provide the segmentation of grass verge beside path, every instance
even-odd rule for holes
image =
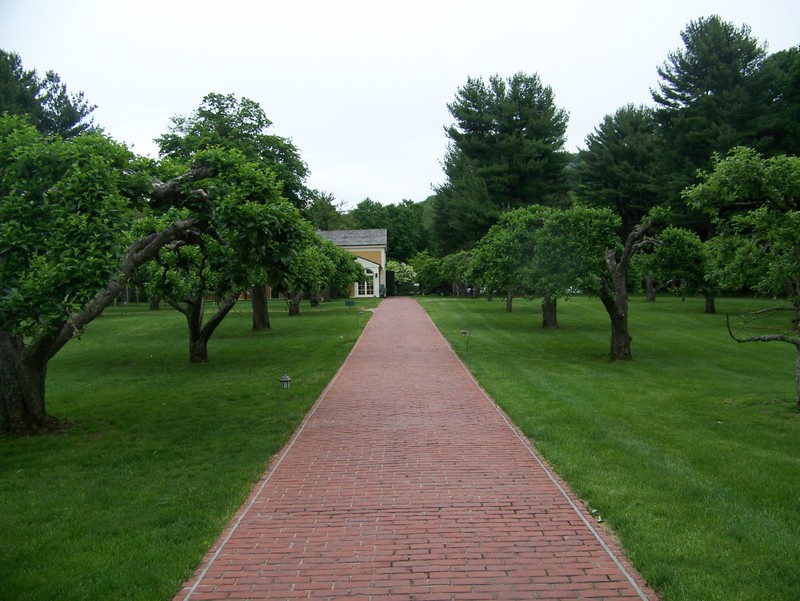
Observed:
[[[271,304],[272,331],[252,333],[249,303],[227,317],[209,344],[210,363],[196,366],[188,363],[188,333],[183,316],[169,309],[152,312],[139,305],[109,309],[80,340],[71,342],[51,363],[47,383],[48,411],[70,422],[59,434],[27,438],[0,438],[0,598],[20,601],[108,599],[169,600],[179,590],[265,469],[272,455],[279,451],[344,360],[368,318],[336,301],[291,318]],[[277,414],[272,372],[277,366],[294,378]],[[376,301],[359,301],[359,307],[375,307]]]
[[[795,349],[789,344],[736,344],[724,328],[724,312],[737,313],[768,304],[745,299],[717,299],[718,315],[704,315],[702,300],[659,298],[655,304],[633,299],[630,314],[634,361],[614,364],[607,359],[611,325],[599,300],[577,297],[558,304],[560,331],[542,331],[539,304],[516,299],[512,315],[505,312],[502,301],[420,298],[420,302],[485,389],[508,414],[573,489],[616,532],[634,564],[665,601],[800,600],[800,417],[795,411],[794,386]],[[469,340],[461,336],[461,329],[469,330]]]

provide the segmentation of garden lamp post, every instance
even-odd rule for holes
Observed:
[[[282,368],[276,367],[271,371],[276,395],[276,418],[280,417],[280,411],[281,391],[289,389],[291,385],[292,379]],[[283,375],[277,376],[277,374],[283,372]]]
[[[464,350],[468,350],[469,342],[469,331],[466,329],[462,329],[461,332],[461,336],[466,339],[466,349]]]

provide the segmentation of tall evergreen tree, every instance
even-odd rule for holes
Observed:
[[[586,139],[587,149],[580,151],[580,161],[576,170],[577,187],[580,199],[593,206],[610,208],[621,218],[623,238],[629,234],[651,207],[662,201],[658,179],[660,171],[659,159],[662,149],[653,110],[647,107],[629,104],[619,109],[612,115],[606,115],[601,123]]]
[[[765,107],[764,100],[764,80],[759,69],[766,56],[766,48],[752,34],[748,25],[739,27],[724,21],[716,14],[690,23],[681,35],[685,48],[670,53],[666,62],[657,70],[661,80],[657,90],[650,90],[657,105],[656,116],[669,150],[665,186],[673,201],[674,208],[680,207],[679,196],[682,189],[696,182],[697,169],[709,169],[713,153],[724,153],[736,145],[756,145]]]
[[[554,204],[560,201],[567,188],[564,169],[570,157],[563,149],[568,118],[568,114],[556,106],[552,89],[542,84],[537,74],[529,75],[518,73],[505,80],[496,75],[489,79],[488,85],[481,79],[469,78],[466,85],[459,89],[455,100],[447,106],[456,123],[446,130],[457,151],[470,160],[476,175],[484,181],[491,201],[497,211],[503,211],[532,204]]]
[[[779,154],[800,155],[800,45],[771,55],[761,65],[761,76],[766,83],[764,100],[766,104],[761,129],[761,138],[756,148],[769,156]]]
[[[496,221],[500,213],[490,199],[485,181],[478,175],[470,160],[461,153],[451,147],[444,164],[447,181],[437,188],[433,201],[432,237],[435,241],[437,254],[442,256],[471,248],[484,236]]]
[[[447,107],[456,122],[445,131],[452,142],[444,165],[448,182],[437,190],[433,228],[439,236],[445,253],[471,246],[484,235],[502,212],[534,204],[554,205],[564,201],[568,187],[564,169],[571,158],[563,149],[568,118],[567,113],[556,106],[552,88],[543,84],[537,74],[518,73],[506,80],[495,74],[486,82],[479,78],[470,78]]]
[[[311,194],[311,198],[304,211],[304,217],[314,225],[316,229],[325,231],[330,230],[335,230],[350,229],[351,225],[351,221],[344,208],[344,201],[337,201],[332,194],[314,190]]]
[[[48,71],[43,79],[39,77],[35,70],[25,70],[19,54],[0,50],[0,113],[7,112],[12,115],[25,115],[41,133],[58,135],[65,139],[74,137],[93,128],[91,114],[96,107],[87,103],[82,92],[71,94],[56,72]]]

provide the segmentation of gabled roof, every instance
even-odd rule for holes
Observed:
[[[344,247],[377,246],[387,246],[387,229],[363,229],[361,230],[334,230],[324,231],[318,230],[318,234],[323,238],[330,241],[339,246]]]
[[[373,267],[379,269],[381,268],[381,265],[373,261],[366,259],[362,257],[356,256],[355,258],[357,262],[359,262],[362,266],[367,267]]]

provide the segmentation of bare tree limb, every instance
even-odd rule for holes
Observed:
[[[782,341],[795,345],[800,351],[800,337],[796,337],[785,334],[776,334],[757,336],[752,336],[744,338],[739,337],[733,333],[730,323],[730,315],[726,313],[726,325],[728,332],[732,339],[739,343],[756,342],[761,342]],[[770,314],[782,309],[776,308],[768,309],[755,312],[759,314]]]

